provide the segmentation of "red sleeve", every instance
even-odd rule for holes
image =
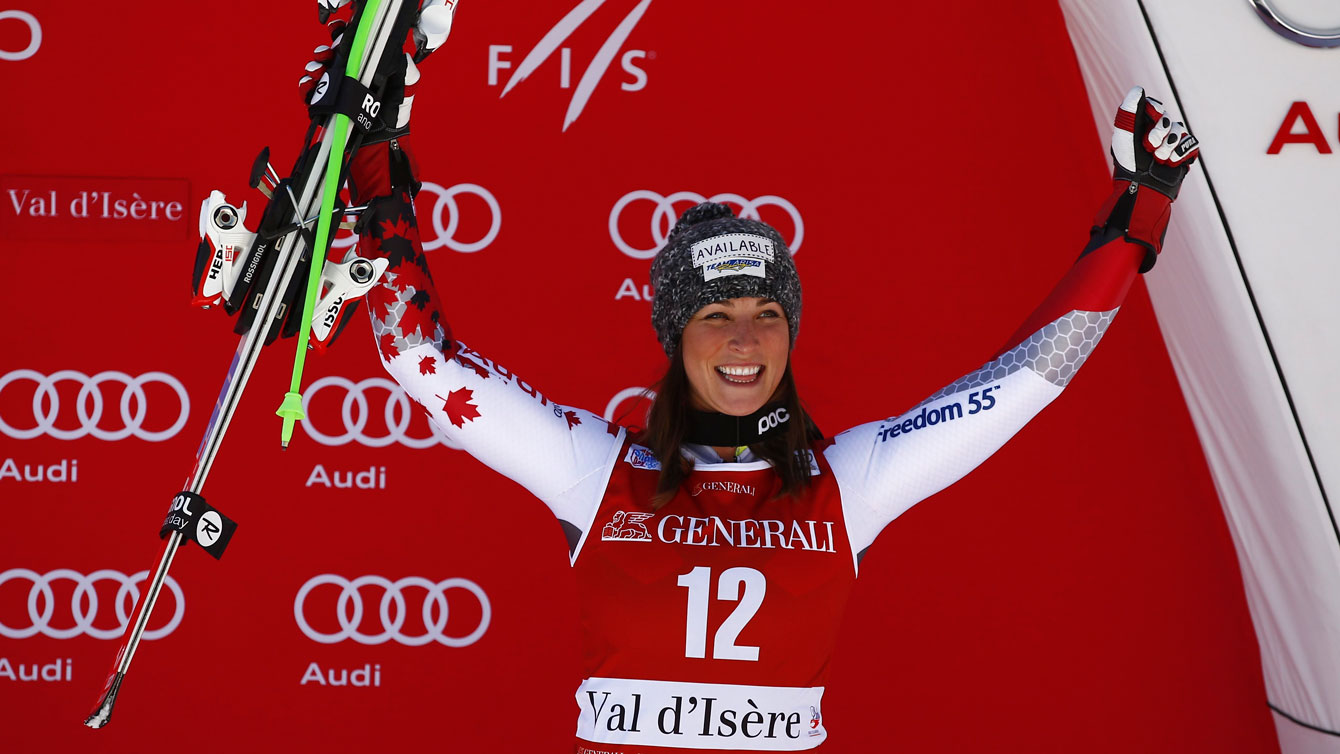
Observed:
[[[1043,327],[1072,311],[1106,312],[1119,308],[1138,273],[1146,254],[1145,247],[1124,240],[1119,236],[1103,244],[1087,249],[1047,297],[1024,322],[995,356],[999,356],[1015,347]]]

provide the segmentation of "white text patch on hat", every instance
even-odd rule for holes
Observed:
[[[736,233],[715,236],[694,244],[690,251],[694,267],[702,268],[705,281],[731,275],[749,275],[762,278],[766,277],[765,264],[774,260],[774,243],[766,237],[754,234]]]

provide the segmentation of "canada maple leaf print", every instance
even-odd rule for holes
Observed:
[[[449,421],[458,428],[463,428],[465,421],[472,421],[481,415],[476,405],[470,402],[473,397],[473,392],[467,388],[462,388],[458,390],[451,391],[445,399],[439,395],[435,396],[444,401],[443,410],[447,415]]]
[[[384,360],[388,362],[393,358],[399,355],[399,351],[394,342],[396,338],[395,334],[391,332],[386,332],[381,335],[378,341],[379,349]]]

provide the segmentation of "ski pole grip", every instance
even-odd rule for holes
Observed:
[[[220,559],[237,528],[237,523],[208,504],[202,496],[188,491],[182,491],[174,497],[168,514],[160,530],[160,538],[166,537],[170,532],[179,532],[184,539],[194,541],[215,559]]]

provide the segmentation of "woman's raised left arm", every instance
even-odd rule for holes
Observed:
[[[824,453],[841,486],[852,550],[862,554],[882,528],[916,503],[949,486],[982,463],[1061,393],[1093,350],[1117,312],[1137,274],[1151,269],[1157,257],[1180,184],[1199,149],[1195,138],[1165,115],[1162,105],[1136,87],[1124,99],[1114,123],[1112,148],[1115,165],[1113,192],[1098,213],[1090,241],[1068,273],[992,359],[978,369],[954,381],[903,414],[859,426],[838,435]]]

